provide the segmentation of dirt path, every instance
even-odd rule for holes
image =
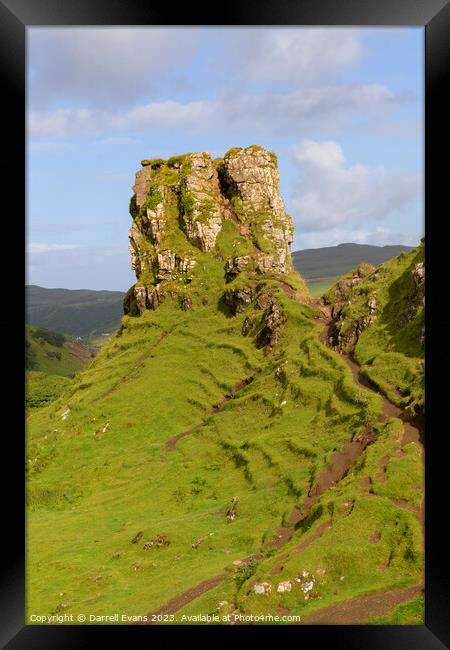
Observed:
[[[331,456],[330,465],[322,469],[316,482],[312,487],[304,501],[303,506],[301,510],[296,507],[292,510],[288,521],[294,526],[280,526],[277,530],[277,539],[267,545],[276,548],[280,548],[286,544],[292,537],[301,523],[308,515],[312,507],[319,497],[345,477],[352,465],[370,443],[375,439],[371,429],[367,429],[359,438],[353,441],[345,441],[342,451],[334,452]]]
[[[223,399],[218,405],[211,408],[207,413],[208,416],[216,414],[223,411],[226,403],[236,397],[237,393],[241,391],[251,383],[252,383],[255,377],[250,377],[239,382],[235,385],[232,388],[231,394],[226,394]],[[206,426],[207,422],[204,420],[192,428],[174,436],[168,439],[165,444],[166,450],[170,451],[174,451],[179,440],[189,435],[197,430]]]
[[[157,611],[147,614],[147,619],[151,619],[145,625],[156,623],[159,621],[151,621],[152,617],[162,615],[168,615],[173,614],[190,602],[206,592],[214,588],[227,577],[227,574],[220,574],[204,581],[182,593],[174,597],[159,609]]]
[[[414,586],[375,593],[342,602],[322,609],[308,616],[298,624],[311,625],[332,624],[365,624],[371,619],[381,617],[386,615],[399,605],[423,594],[423,585],[416,585]]]
[[[115,391],[124,383],[135,377],[139,370],[143,368],[145,364],[145,360],[151,355],[155,348],[156,348],[161,344],[164,339],[172,333],[176,326],[173,326],[170,330],[163,332],[157,341],[147,349],[148,350],[138,358],[136,363],[127,374],[123,375],[119,381],[110,388],[103,394],[94,400],[92,401],[95,402],[100,401],[106,398]]]
[[[96,355],[100,348],[96,347],[89,348],[75,341],[66,341],[62,346],[71,354],[85,364],[91,361],[94,356]]]
[[[204,581],[198,584],[173,598],[160,608],[157,611],[147,614],[147,625],[157,621],[148,620],[155,616],[161,615],[174,614],[186,605],[204,593],[216,587],[231,574],[226,573],[222,573]],[[246,564],[253,560],[260,560],[264,556],[260,554],[252,555],[242,560],[242,564]]]

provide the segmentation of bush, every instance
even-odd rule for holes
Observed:
[[[31,335],[34,339],[44,341],[51,345],[58,347],[62,347],[63,344],[66,340],[65,336],[58,332],[54,332],[49,330],[45,328],[38,327],[31,332]]]

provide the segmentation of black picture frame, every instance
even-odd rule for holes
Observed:
[[[441,278],[445,276],[445,253],[438,252],[441,228],[449,201],[447,194],[449,145],[448,108],[445,97],[449,85],[450,43],[450,4],[445,0],[287,0],[283,2],[231,2],[205,5],[186,3],[175,9],[175,5],[156,6],[137,0],[0,0],[0,60],[4,135],[10,136],[10,146],[4,145],[2,160],[2,199],[10,198],[11,208],[3,214],[3,226],[7,231],[8,242],[16,242],[12,266],[4,268],[3,298],[7,314],[0,320],[9,358],[4,407],[13,417],[10,425],[3,430],[4,464],[9,471],[3,494],[3,516],[0,643],[10,650],[94,647],[111,634],[117,643],[151,641],[161,635],[168,640],[178,631],[176,627],[104,626],[24,626],[25,617],[24,432],[23,409],[24,387],[22,357],[17,350],[23,350],[23,331],[17,322],[22,316],[19,286],[23,275],[25,285],[25,255],[24,251],[25,219],[20,216],[25,207],[25,96],[26,28],[41,25],[173,25],[222,26],[226,25],[423,26],[425,41],[425,202],[427,253],[427,380],[426,495],[425,626],[303,626],[295,628],[295,640],[301,644],[322,644],[345,650],[436,649],[450,647],[450,603],[449,548],[446,522],[447,464],[445,445],[448,427],[440,419],[448,401],[444,381],[439,381],[439,362],[444,363],[441,341],[446,341],[447,321],[442,316]],[[195,636],[211,641],[218,631],[222,640],[230,640],[237,635],[254,638],[255,628],[251,626],[192,626],[182,629],[185,644]],[[276,628],[277,643],[292,626]],[[270,630],[265,626],[256,628],[265,635]]]

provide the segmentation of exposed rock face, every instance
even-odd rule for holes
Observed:
[[[279,175],[275,156],[261,147],[253,146],[245,149],[232,149],[225,155],[221,171],[223,184],[228,187],[239,219],[250,226],[255,244],[264,253],[258,255],[259,270],[264,273],[271,269],[280,273],[288,273],[291,267],[290,245],[293,239],[293,221],[285,211],[284,204],[279,192]]]
[[[425,267],[424,262],[419,262],[414,268],[413,273],[413,277],[417,290],[417,300],[424,304],[425,300]]]
[[[348,301],[351,295],[353,288],[359,284],[362,280],[375,271],[375,267],[368,263],[360,263],[351,275],[343,278],[333,287],[333,295],[325,294],[323,299],[325,304],[332,304],[332,318],[336,318],[341,309]]]
[[[235,315],[242,312],[251,304],[253,296],[253,292],[251,287],[244,287],[225,291],[224,295],[224,299],[225,303],[229,306],[233,314]]]
[[[258,347],[272,346],[272,347],[278,344],[284,329],[286,317],[276,301],[271,301],[263,315],[262,324],[262,328],[257,337],[257,343]]]
[[[261,275],[286,274],[292,270],[290,248],[293,235],[293,225],[279,193],[279,177],[275,155],[258,146],[254,145],[245,149],[235,148],[226,153],[223,159],[212,160],[208,153],[202,152],[185,154],[165,161],[160,159],[142,161],[143,168],[137,172],[130,207],[133,222],[129,230],[129,247],[132,266],[138,281],[124,300],[125,313],[141,314],[148,309],[156,309],[167,296],[177,298],[181,309],[190,309],[195,303],[196,295],[202,305],[208,298],[208,279],[203,255],[208,254],[221,261],[224,284],[223,299],[235,315],[251,304],[255,282]],[[226,247],[222,249],[218,239],[226,221],[232,222],[227,231]],[[228,287],[236,279],[240,286]],[[230,250],[237,250],[230,258]],[[246,254],[238,254],[238,250],[244,250]]]
[[[181,190],[184,195],[183,208],[183,216],[185,232],[190,242],[205,252],[211,251],[215,244],[217,236],[222,226],[222,213],[219,200],[219,183],[218,176],[209,154],[203,153],[190,154],[182,168]]]
[[[332,321],[329,327],[328,336],[328,345],[340,352],[350,352],[355,346],[363,330],[377,319],[377,300],[375,291],[369,295],[365,305],[364,313],[357,319],[348,321],[346,317],[346,307],[351,304],[351,297],[353,289],[365,278],[371,274],[376,272],[375,267],[367,263],[361,263],[351,275],[342,279],[334,286],[332,294],[324,294],[323,303],[332,305],[331,310]]]

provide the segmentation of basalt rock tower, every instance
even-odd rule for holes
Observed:
[[[133,220],[129,233],[131,260],[138,281],[128,292],[124,302],[125,313],[132,315],[142,314],[146,310],[155,309],[168,297],[178,301],[180,308],[185,310],[206,303],[216,296],[236,314],[254,299],[262,279],[283,281],[294,290],[307,291],[298,275],[292,271],[290,245],[293,238],[293,224],[279,192],[279,177],[276,155],[259,146],[253,145],[246,148],[232,148],[221,158],[213,160],[208,152],[188,153],[165,160],[155,159],[142,161],[142,169],[137,172],[129,209]]]

